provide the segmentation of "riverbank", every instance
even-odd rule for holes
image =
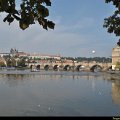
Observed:
[[[19,74],[17,75],[22,74],[20,75],[24,74],[22,75],[26,74],[30,75],[28,74],[33,75],[31,74],[35,75],[33,74],[44,75],[58,75],[73,76],[98,76],[100,75],[111,76],[109,77],[114,76],[112,77],[116,76],[120,77],[120,74],[118,73],[112,74],[109,72],[97,72],[83,71],[56,71],[50,70],[48,71],[42,70],[34,72],[33,72],[29,69],[18,69],[20,70],[17,69],[13,70],[0,70],[0,74]]]

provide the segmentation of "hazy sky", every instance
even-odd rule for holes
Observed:
[[[56,23],[55,30],[49,30],[47,31],[42,29],[42,27],[38,24],[30,26],[27,30],[24,30],[24,31],[20,29],[17,22],[12,23],[10,26],[6,23],[2,22],[3,18],[1,14],[0,19],[0,52],[9,52],[10,48],[15,48],[21,51],[36,53],[47,54],[61,54],[62,56],[81,57],[90,57],[99,56],[110,57],[112,49],[116,44],[118,40],[118,38],[113,34],[108,34],[106,29],[104,27],[103,29],[104,18],[109,16],[113,14],[114,8],[111,4],[105,4],[104,0],[51,0],[52,2],[52,6],[47,8],[51,9],[50,10],[50,15],[47,19],[52,20]],[[92,54],[92,50],[96,50],[95,54]]]

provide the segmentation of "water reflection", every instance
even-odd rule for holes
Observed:
[[[110,78],[105,74],[101,74],[102,73],[96,74],[98,73],[84,72],[47,72],[43,71],[39,74],[32,74],[24,72],[22,72],[19,74],[14,74],[14,71],[11,75],[11,73],[7,74],[8,73],[2,74],[0,74],[0,78],[3,79],[4,79],[4,83],[7,84],[8,84],[13,87],[17,85],[19,85],[23,83],[23,84],[29,80],[29,81],[37,78],[40,80],[47,80],[45,79],[54,80],[62,80],[68,78],[66,79],[78,80],[85,79],[91,81],[91,85],[93,90],[95,90],[95,81],[101,78],[101,75],[102,75],[103,78],[101,79],[106,80]]]
[[[39,73],[29,73],[24,72],[20,74],[13,74],[15,73],[9,74],[0,74],[0,97],[0,111],[0,115],[23,115],[48,116],[52,115],[53,116],[57,115],[60,116],[79,116],[81,115],[86,116],[86,115],[90,116],[97,115],[99,116],[104,115],[102,116],[109,115],[117,115],[118,112],[119,114],[120,108],[118,105],[120,105],[120,84],[119,80],[112,80],[111,82],[111,76],[107,74],[103,73],[80,72],[48,72],[42,71]],[[117,104],[117,107],[116,106],[115,104]],[[111,92],[112,89],[112,94]]]
[[[112,98],[115,103],[120,106],[120,81],[118,82],[112,83]]]
[[[15,87],[19,85],[22,85],[24,84],[29,77],[30,79],[30,76],[29,75],[25,75],[13,74],[8,74],[4,75],[0,75],[0,78],[4,80],[2,81],[0,81],[1,82],[7,85],[9,85],[9,87]],[[27,79],[26,80],[26,78],[27,78]],[[22,84],[22,83],[23,83],[23,84]]]

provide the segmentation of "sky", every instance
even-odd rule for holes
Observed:
[[[117,43],[119,38],[118,38],[114,36],[116,35],[107,33],[107,29],[103,28],[104,18],[108,17],[113,14],[115,7],[111,4],[107,4],[106,5],[105,0],[51,0],[53,6],[49,7],[48,7],[50,11],[50,15],[49,15],[48,19],[54,21],[56,25],[54,30],[49,29],[48,31],[44,30],[37,22],[35,25],[31,25],[28,29],[24,30],[24,31],[19,28],[19,26],[18,22],[14,22],[9,27],[8,23],[4,23],[3,20],[3,15],[0,15],[0,52],[9,52],[11,48],[15,48],[21,51],[32,53],[48,54],[53,55],[60,55],[64,57],[111,57],[112,52],[112,48],[116,46],[116,42]],[[92,50],[93,51],[94,49],[95,53],[93,54]]]

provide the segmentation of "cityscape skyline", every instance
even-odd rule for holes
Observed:
[[[15,55],[16,54],[18,53],[20,57],[21,56],[27,56],[25,55],[30,56],[30,55],[33,56],[45,56],[58,57],[63,57],[68,58],[66,57],[71,58],[75,58],[79,57],[83,58],[86,57],[84,58],[89,58],[100,57],[98,56],[94,56],[90,57],[82,56],[83,57],[80,56],[72,57],[74,56],[64,56],[61,54],[60,53],[56,54],[50,54],[38,52],[30,52],[19,50],[15,48],[11,48],[10,50],[5,52],[6,51],[0,51],[0,56],[9,55],[11,54],[15,54],[11,52],[11,50],[16,51]],[[95,52],[93,49],[92,54],[95,54],[96,51]],[[110,57],[106,57],[106,58],[110,58],[113,56],[108,56]],[[105,56],[101,56],[101,58],[103,57]]]

